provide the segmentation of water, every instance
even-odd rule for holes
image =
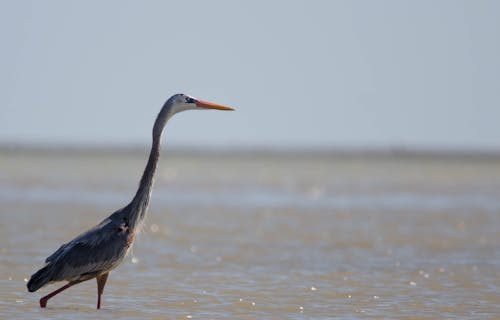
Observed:
[[[132,198],[147,156],[140,152],[103,152],[13,151],[3,150],[0,154],[0,318],[31,319],[93,319],[97,317],[105,319],[329,319],[386,318],[423,319],[500,319],[500,157],[366,155],[230,154],[168,152],[162,157],[148,218],[130,256],[111,274],[104,292],[102,310],[96,312],[96,283],[92,280],[69,289],[49,301],[47,310],[38,308],[38,299],[63,283],[46,287],[35,293],[26,292],[26,280],[58,246],[98,222]]]

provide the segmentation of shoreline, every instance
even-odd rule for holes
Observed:
[[[298,148],[292,147],[268,147],[252,146],[248,147],[234,146],[201,147],[195,146],[182,147],[173,145],[162,147],[162,153],[181,156],[194,156],[198,155],[218,157],[244,157],[248,156],[275,157],[290,157],[307,158],[311,157],[330,158],[379,158],[383,159],[390,158],[445,159],[469,159],[500,160],[500,150],[477,150],[422,148],[405,148],[401,147],[387,148],[363,148],[321,147]],[[0,154],[62,154],[66,155],[99,154],[144,154],[149,152],[149,146],[126,145],[57,145],[35,144],[0,144]]]

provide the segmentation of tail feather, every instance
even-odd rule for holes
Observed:
[[[34,274],[33,274],[27,284],[28,292],[32,292],[36,291],[51,281],[51,270],[50,265],[48,265],[39,270]]]

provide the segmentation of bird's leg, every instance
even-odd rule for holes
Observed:
[[[72,286],[81,282],[82,281],[73,281],[60,288],[41,298],[39,302],[41,308],[45,308],[49,299],[68,288]]]
[[[108,276],[109,273],[105,273],[96,277],[98,289],[98,294],[97,309],[100,309],[101,305],[101,296],[103,292],[104,287],[107,280]]]

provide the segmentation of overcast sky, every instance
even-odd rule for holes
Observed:
[[[174,146],[360,147],[379,147],[487,149],[500,150],[500,1],[401,1],[132,1],[3,1],[0,5],[0,143],[58,144],[73,145],[87,144],[133,146],[150,144],[152,122],[165,100],[174,93],[181,92],[238,108],[236,112],[192,111],[175,116],[167,127],[163,140]]]

